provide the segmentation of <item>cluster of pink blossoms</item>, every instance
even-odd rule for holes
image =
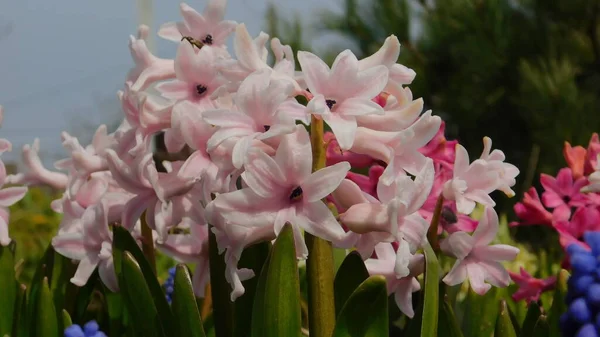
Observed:
[[[64,216],[53,246],[59,253],[80,262],[72,282],[82,286],[97,267],[102,280],[111,290],[117,290],[111,252],[112,224],[119,223],[140,239],[141,216],[153,231],[155,247],[181,261],[196,263],[193,282],[196,294],[202,297],[208,277],[207,242],[209,223],[227,263],[226,278],[232,287],[232,301],[244,293],[242,282],[254,276],[251,270],[237,268],[243,249],[253,244],[275,239],[286,222],[292,224],[298,259],[305,259],[309,253],[304,241],[303,231],[332,242],[337,247],[358,249],[371,273],[386,275],[389,289],[403,313],[413,317],[411,295],[420,288],[416,277],[422,273],[424,259],[418,250],[428,243],[426,235],[439,195],[445,199],[440,231],[442,252],[456,258],[456,263],[443,281],[452,286],[469,279],[475,292],[483,294],[492,286],[503,287],[510,283],[509,275],[500,262],[515,259],[519,249],[505,245],[491,245],[498,231],[498,219],[490,193],[498,189],[511,196],[518,169],[505,161],[503,152],[491,149],[491,140],[485,137],[482,155],[472,162],[466,150],[455,142],[445,140],[443,120],[424,109],[422,99],[414,99],[408,86],[416,75],[413,70],[396,63],[401,47],[395,35],[387,38],[378,52],[359,61],[349,49],[338,54],[331,68],[317,56],[301,50],[295,55],[290,47],[262,32],[254,39],[243,24],[223,20],[226,0],[210,0],[202,15],[186,4],[181,5],[182,22],[166,23],[157,34],[178,44],[175,60],[161,59],[151,54],[146,45],[147,27],[140,27],[138,37],[131,37],[129,45],[135,65],[127,74],[124,89],[118,93],[125,117],[119,128],[109,135],[104,125],[98,129],[91,144],[84,146],[66,132],[61,136],[70,156],[54,165],[65,173],[49,171],[40,164],[37,141],[22,152],[29,172],[11,177],[11,183],[46,184],[65,190],[62,198],[53,202],[53,208]],[[312,173],[311,135],[305,130],[312,118],[322,119],[333,133],[325,135],[328,166]],[[167,172],[158,172],[152,155],[151,138],[163,131],[166,147],[171,154],[192,150],[186,160],[164,162]],[[469,217],[478,202],[486,207],[480,223]],[[336,204],[340,217],[334,216],[322,199],[326,199]],[[233,32],[233,57],[224,43]],[[268,64],[267,42],[273,53],[274,65]],[[369,167],[369,176],[349,171]],[[295,99],[302,95],[309,101],[305,107]],[[301,65],[301,71],[295,70],[295,56]]]
[[[563,153],[568,166],[559,170],[557,176],[553,177],[547,174],[541,174],[540,181],[543,188],[543,192],[540,197],[535,187],[531,187],[520,202],[515,205],[514,210],[520,221],[509,224],[513,226],[540,225],[547,226],[558,232],[560,244],[564,250],[573,243],[589,248],[585,242],[583,236],[586,231],[600,231],[600,143],[598,134],[593,134],[589,142],[587,149],[581,146],[573,146],[566,141]],[[512,296],[517,300],[524,299],[528,301],[537,300],[543,291],[553,289],[556,280],[554,276],[544,280],[534,278],[522,269],[519,275],[511,273],[512,279],[520,286],[520,290]]]

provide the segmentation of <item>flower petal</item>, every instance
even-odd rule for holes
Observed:
[[[309,52],[303,51],[298,51],[297,55],[298,61],[301,67],[304,77],[304,79],[308,87],[313,94],[325,94],[327,93],[322,91],[326,88],[328,81],[330,70],[326,63],[322,61],[319,57]]]
[[[79,263],[78,267],[75,274],[70,281],[77,286],[81,287],[85,285],[96,268],[99,262],[99,257],[91,257],[87,254]]]
[[[315,172],[302,182],[301,186],[303,191],[304,197],[307,202],[315,202],[324,198],[335,190],[346,176],[351,167],[348,162],[341,162],[334,165],[319,170]]]
[[[357,128],[357,124],[356,120],[354,116],[345,116],[334,113],[324,116],[325,122],[329,125],[336,137],[341,149],[345,151],[351,149],[354,142],[356,132]]]
[[[0,190],[0,207],[7,207],[11,206],[23,198],[27,192],[27,187],[7,187],[9,188],[4,188]]]
[[[275,160],[269,156],[264,152],[260,150],[254,150],[248,155],[245,167],[246,170],[242,176],[244,180],[253,191],[260,196],[266,198],[279,196],[288,191],[284,191],[286,184],[285,176]]]

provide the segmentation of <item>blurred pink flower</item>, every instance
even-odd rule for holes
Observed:
[[[436,164],[438,163],[442,165],[446,168],[452,169],[455,159],[456,144],[459,142],[455,140],[450,141],[446,139],[444,134],[445,130],[445,123],[446,122],[442,121],[438,131],[432,139],[424,146],[419,149],[419,151],[426,156],[433,159]]]
[[[0,159],[0,231],[0,245],[7,246],[11,241],[8,231],[9,215],[10,213],[8,207],[11,206],[23,198],[27,192],[27,187],[18,186],[14,187],[3,187],[6,183],[7,175],[6,169],[4,164]]]
[[[510,223],[510,226],[525,225],[543,225],[552,226],[553,222],[553,214],[551,213],[543,206],[537,191],[535,187],[531,187],[524,195],[522,201],[515,204],[514,209],[519,221]]]
[[[330,166],[340,162],[345,161],[349,162],[353,168],[363,168],[370,167],[376,160],[367,155],[362,154],[358,154],[351,151],[343,151],[340,147],[334,134],[330,132],[325,132],[324,136],[324,140],[327,145],[326,151],[326,155],[327,165]]]
[[[546,291],[554,289],[556,281],[556,277],[554,276],[544,279],[539,279],[532,277],[522,266],[519,273],[509,272],[511,279],[520,287],[511,297],[516,301],[525,300],[528,304],[533,301],[538,301],[541,294]]]
[[[541,174],[540,181],[544,189],[542,196],[542,201],[545,207],[553,209],[553,214],[556,219],[560,221],[568,220],[571,213],[571,207],[575,207],[584,206],[587,202],[587,196],[580,191],[587,183],[587,179],[582,177],[574,181],[571,168],[562,168],[555,178],[546,174]]]

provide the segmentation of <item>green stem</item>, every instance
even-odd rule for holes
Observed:
[[[309,315],[309,332],[311,337],[330,337],[333,332],[335,324],[335,308],[333,284],[334,278],[334,266],[333,251],[331,243],[305,232],[305,239],[309,254],[306,264],[307,272]],[[323,120],[313,116],[311,122],[311,140],[313,159],[313,172],[325,167],[325,150],[323,137],[324,129]]]
[[[141,222],[142,238],[142,249],[145,256],[150,264],[155,275],[157,274],[156,267],[156,260],[155,255],[154,242],[153,238],[152,231],[149,227],[146,221],[146,212],[144,212],[140,218]]]
[[[233,312],[234,306],[230,299],[230,293],[231,289],[225,277],[225,266],[224,256],[219,254],[215,235],[212,231],[212,225],[209,228],[209,247],[210,287],[213,308],[213,312],[212,316],[214,321],[215,337],[229,337],[233,336]]]
[[[430,227],[427,234],[427,238],[431,246],[436,253],[440,250],[438,239],[438,230],[439,222],[441,215],[443,207],[444,198],[441,193],[437,200],[436,204],[431,221]]]

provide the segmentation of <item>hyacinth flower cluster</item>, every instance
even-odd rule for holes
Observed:
[[[584,232],[583,238],[587,247],[574,243],[570,244],[567,249],[572,269],[572,274],[568,282],[568,292],[566,298],[568,309],[560,318],[560,325],[563,336],[591,337],[600,335],[600,314],[599,310],[600,300],[600,283],[598,280],[598,260],[600,256],[600,231]]]
[[[242,282],[256,276],[252,270],[238,267],[243,250],[256,243],[274,241],[287,223],[292,226],[297,260],[311,259],[304,236],[309,234],[332,243],[334,247],[358,250],[370,274],[386,276],[388,291],[404,314],[413,318],[412,293],[420,289],[418,278],[424,271],[423,248],[431,244],[442,253],[457,260],[442,280],[451,287],[468,280],[475,293],[484,294],[492,287],[507,287],[511,278],[501,262],[513,260],[520,250],[508,245],[494,244],[499,224],[490,193],[499,190],[510,196],[519,170],[485,137],[481,155],[472,160],[464,147],[444,137],[444,121],[430,111],[423,111],[424,100],[414,98],[409,86],[417,74],[397,62],[401,46],[396,36],[389,36],[375,54],[360,60],[349,50],[341,52],[330,67],[314,53],[297,51],[264,33],[252,37],[244,24],[224,20],[225,0],[210,0],[202,13],[185,4],[180,5],[183,21],[163,24],[157,35],[173,42],[177,51],[175,59],[162,59],[152,54],[145,43],[150,30],[143,25],[128,43],[135,66],[126,75],[123,89],[117,94],[125,117],[116,131],[109,133],[104,125],[98,128],[90,145],[65,132],[61,135],[68,157],[55,163],[55,171],[43,166],[39,157],[40,145],[38,139],[22,149],[27,171],[8,177],[7,182],[24,185],[48,184],[64,192],[51,206],[64,216],[52,245],[57,252],[79,263],[71,283],[83,287],[96,269],[104,285],[113,292],[119,290],[112,254],[113,226],[117,224],[131,232],[132,236],[181,262],[194,264],[193,285],[195,295],[202,298],[209,279],[208,240],[213,233],[226,264],[225,277],[231,287],[230,300],[234,301],[246,292]],[[171,159],[162,162],[165,172],[157,170],[150,141],[161,132]],[[22,196],[24,186],[6,193],[5,207]],[[437,229],[429,227],[439,201],[442,205],[442,218]],[[484,205],[484,214],[478,221],[470,217],[477,204]],[[1,244],[8,244],[7,225],[0,221]],[[229,50],[225,41],[233,36],[233,51]],[[268,45],[275,63],[268,63]],[[143,234],[146,227],[152,230],[150,235]],[[324,123],[331,131],[323,134]],[[357,173],[367,169],[368,175]]]
[[[587,147],[573,146],[566,141],[563,152],[568,167],[560,169],[556,177],[541,173],[540,181],[544,191],[540,195],[534,186],[526,192],[522,200],[514,206],[514,210],[519,220],[510,224],[510,226],[525,226],[536,225],[547,226],[558,233],[560,245],[566,253],[571,245],[579,245],[587,248],[584,238],[584,233],[600,231],[600,179],[599,166],[600,143],[598,134],[593,134]],[[528,301],[537,300],[542,292],[553,289],[556,279],[552,277],[545,279],[537,279],[528,274],[525,270],[521,270],[519,274],[511,273],[512,279],[520,286],[520,290],[512,296],[516,300],[526,299]],[[563,264],[567,266],[569,262],[567,258]]]
[[[75,324],[65,329],[64,337],[106,337],[106,334],[100,331],[98,323],[95,321],[90,321],[84,325],[83,329],[80,325]]]

